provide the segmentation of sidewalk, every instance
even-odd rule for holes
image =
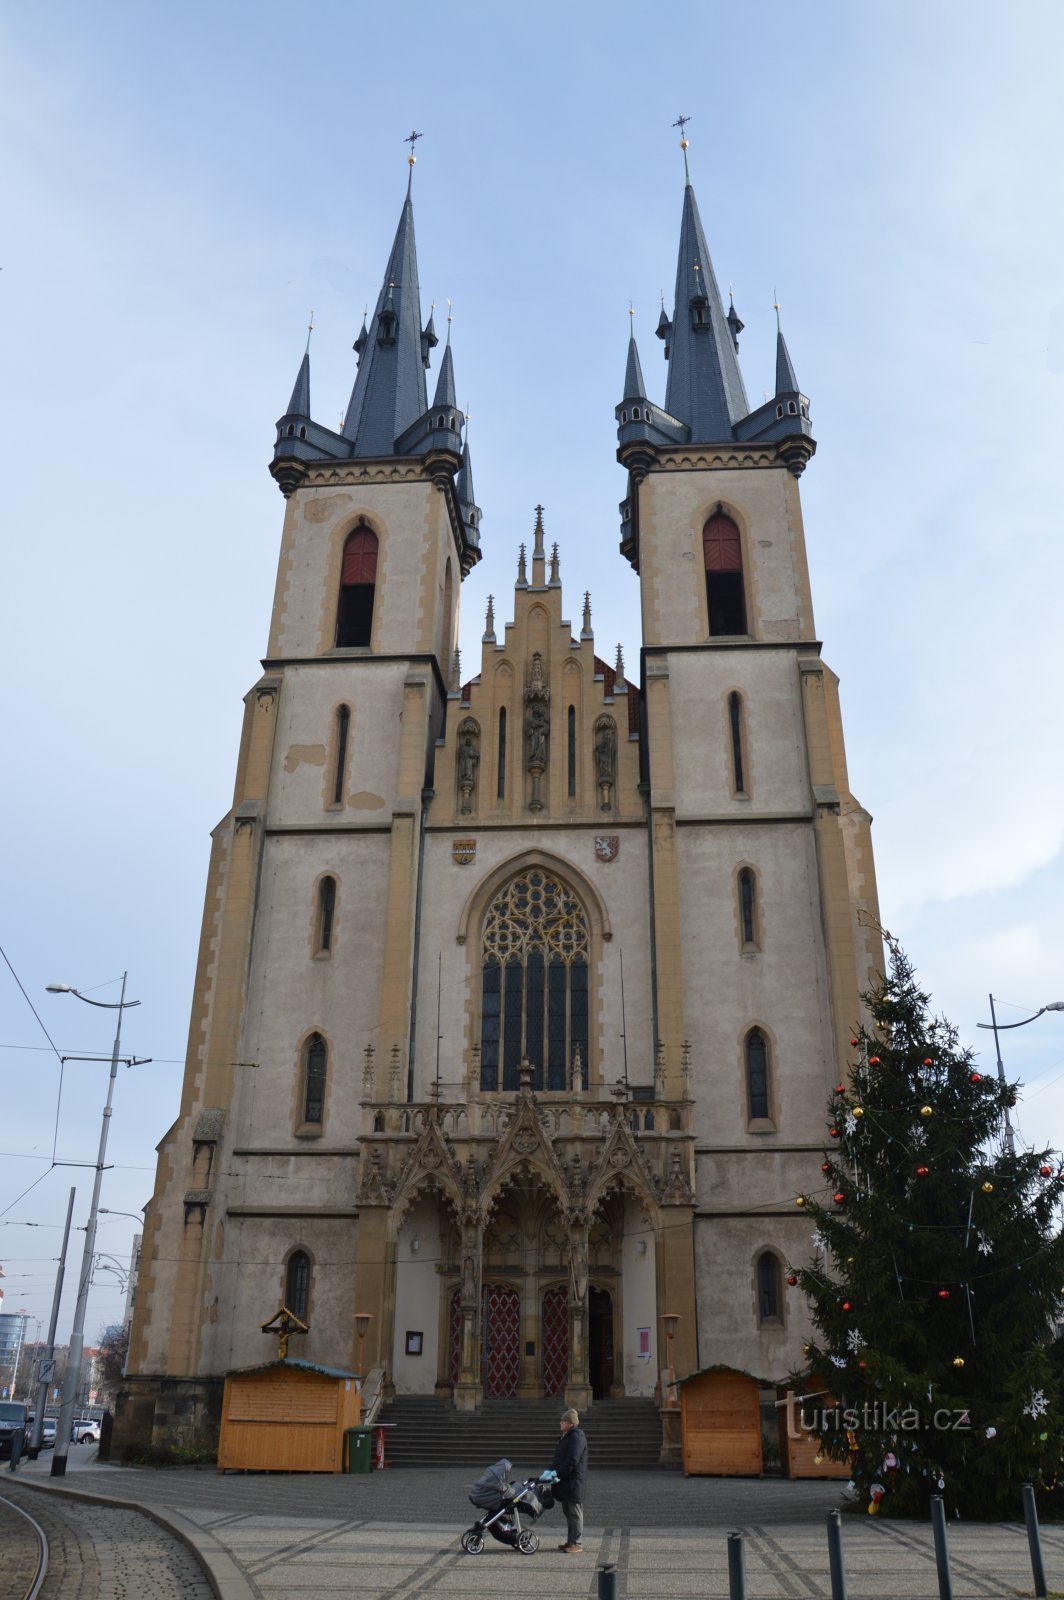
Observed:
[[[206,1552],[224,1552],[247,1579],[243,1594],[268,1600],[345,1594],[353,1600],[448,1600],[506,1593],[510,1600],[596,1595],[596,1570],[605,1562],[617,1563],[622,1600],[681,1600],[728,1595],[726,1533],[734,1527],[745,1530],[748,1600],[830,1598],[824,1518],[839,1496],[838,1484],[773,1480],[684,1479],[680,1474],[602,1472],[591,1476],[583,1557],[559,1554],[565,1524],[556,1510],[537,1524],[542,1550],[531,1558],[491,1544],[479,1558],[462,1555],[457,1538],[473,1519],[463,1472],[399,1471],[354,1478],[219,1474],[210,1469],[147,1470],[100,1465],[89,1446],[72,1450],[65,1488],[158,1510],[166,1507],[203,1538]],[[850,1600],[937,1600],[938,1588],[930,1527],[848,1515],[842,1522]],[[948,1529],[955,1600],[1034,1594],[1023,1525],[952,1525]],[[1064,1528],[1051,1526],[1042,1533],[1050,1592],[1064,1588]],[[51,1470],[48,1455],[17,1477],[43,1483]]]

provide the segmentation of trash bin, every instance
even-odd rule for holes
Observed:
[[[350,1474],[362,1474],[372,1471],[374,1428],[367,1426],[360,1426],[345,1430],[346,1440],[346,1471]]]

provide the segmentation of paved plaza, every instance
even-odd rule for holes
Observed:
[[[48,1456],[16,1475],[28,1507],[45,1502],[56,1518],[78,1514],[92,1535],[91,1514],[57,1495],[100,1496],[153,1509],[200,1548],[201,1557],[215,1570],[215,1593],[227,1600],[343,1595],[355,1600],[458,1600],[465,1596],[530,1600],[597,1595],[600,1567],[616,1564],[620,1600],[681,1600],[728,1595],[726,1533],[738,1527],[744,1531],[749,1600],[831,1597],[824,1518],[839,1499],[838,1483],[688,1479],[679,1474],[601,1472],[591,1477],[583,1557],[559,1554],[565,1523],[557,1509],[535,1525],[543,1544],[532,1558],[491,1543],[478,1558],[462,1554],[458,1538],[475,1514],[466,1497],[471,1471],[398,1471],[348,1477],[218,1474],[210,1469],[148,1470],[99,1465],[89,1445],[72,1452],[67,1478],[52,1481]],[[851,1600],[938,1600],[938,1588],[930,1527],[849,1515],[842,1520],[845,1558]],[[1026,1536],[1023,1525],[952,1525],[949,1534],[955,1599],[1034,1595]],[[1064,1591],[1064,1527],[1042,1529],[1050,1593]],[[130,1596],[197,1595],[196,1589],[145,1587],[113,1590]],[[157,1528],[141,1536],[144,1554],[160,1542]],[[68,1592],[82,1600],[96,1600],[88,1587]]]

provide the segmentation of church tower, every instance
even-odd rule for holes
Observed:
[[[690,181],[684,191],[674,310],[658,324],[669,368],[664,407],[649,400],[633,335],[618,416],[619,459],[627,474],[620,549],[640,575],[643,648],[630,681],[621,648],[598,655],[588,594],[571,622],[562,590],[563,555],[541,506],[519,551],[509,618],[489,599],[476,670],[463,682],[457,649],[460,584],[480,556],[480,522],[448,334],[430,406],[425,376],[438,335],[422,318],[409,186],[376,306],[354,341],[359,373],[339,433],[311,420],[309,345],[276,436],[271,471],[287,501],[267,657],[247,703],[233,806],[215,831],[180,1115],[164,1139],[146,1227],[129,1371],[117,1418],[120,1440],[164,1438],[179,1420],[216,1415],[223,1374],[267,1359],[260,1327],[282,1305],[304,1325],[295,1355],[320,1365],[368,1374],[386,1393],[474,1412],[484,1399],[669,1402],[669,1376],[720,1363],[775,1381],[799,1364],[806,1314],[783,1290],[784,1265],[809,1251],[795,1193],[816,1186],[828,1090],[845,1069],[849,1037],[879,952],[868,818],[848,792],[836,680],[821,661],[811,607],[797,479],[816,447],[782,332],[774,399],[751,412],[738,366],[739,316],[723,307]]]

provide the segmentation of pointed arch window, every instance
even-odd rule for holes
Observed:
[[[710,636],[746,634],[747,629],[740,529],[732,519],[718,511],[706,523],[703,530],[703,544],[709,624]]]
[[[752,1028],[745,1038],[745,1062],[748,1114],[749,1120],[768,1120],[770,1115],[769,1092],[769,1058],[767,1040],[760,1029]]]
[[[734,691],[728,695],[728,717],[734,794],[742,797],[747,793],[744,758],[744,724],[742,696]]]
[[[498,800],[502,801],[505,797],[506,748],[507,728],[507,716],[505,708],[500,708],[499,714],[498,731],[497,793]]]
[[[778,1258],[773,1251],[765,1251],[759,1256],[756,1266],[758,1311],[758,1319],[761,1324],[782,1322],[781,1312],[782,1302],[780,1264]]]
[[[309,1255],[304,1250],[295,1250],[289,1257],[286,1270],[284,1303],[287,1309],[302,1320],[306,1320],[308,1311],[311,1271],[311,1263]]]
[[[738,875],[738,891],[741,937],[741,942],[743,950],[756,950],[759,946],[756,899],[756,879],[753,870],[749,868],[742,868]]]
[[[327,1047],[324,1039],[320,1033],[312,1033],[304,1045],[303,1100],[303,1124],[311,1126],[320,1126],[323,1121],[324,1104],[327,1070]]]
[[[353,530],[344,544],[336,637],[337,647],[369,647],[371,638],[379,546],[376,535],[368,528],[363,526]]]
[[[317,924],[317,954],[331,954],[337,889],[336,880],[331,876],[326,876],[321,879],[318,889]]]
[[[569,798],[575,798],[577,790],[576,785],[576,716],[575,707],[570,704],[567,714],[567,775],[568,781],[567,790]]]
[[[535,1069],[534,1087],[558,1091],[568,1089],[570,1069],[577,1047],[585,1064],[588,1060],[588,962],[590,941],[586,912],[574,893],[561,880],[543,870],[534,869],[511,880],[492,901],[485,920],[483,938],[481,1060],[482,1088],[488,1091],[517,1089],[519,1061],[526,1056]]]
[[[335,761],[332,800],[332,805],[340,807],[343,803],[350,724],[350,710],[345,704],[337,707],[335,727]]]

